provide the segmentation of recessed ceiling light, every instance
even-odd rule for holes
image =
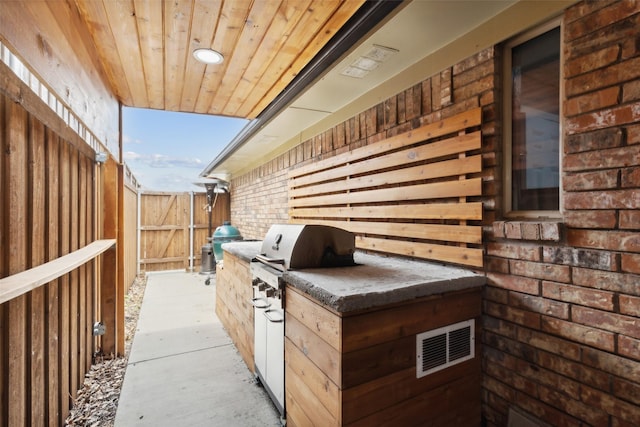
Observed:
[[[219,64],[223,62],[224,58],[222,54],[212,49],[208,48],[200,48],[193,51],[194,58],[200,62],[207,64]]]

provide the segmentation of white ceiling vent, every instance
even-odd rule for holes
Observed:
[[[358,78],[363,78],[370,72],[374,70],[384,62],[385,62],[392,56],[398,53],[399,50],[389,47],[382,46],[374,44],[372,48],[364,54],[353,61],[351,65],[344,69],[340,74],[346,76]]]
[[[433,330],[421,333],[416,336],[416,353],[417,357],[416,366],[416,371],[417,379],[432,373],[473,358],[475,353],[474,347],[475,337],[475,319],[466,321],[457,323]]]

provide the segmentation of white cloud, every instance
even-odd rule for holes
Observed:
[[[127,151],[123,153],[123,157],[125,161],[133,161],[138,159],[142,156],[141,155],[135,152],[131,151]]]
[[[129,144],[143,144],[144,142],[142,140],[133,138],[125,134],[123,136],[123,143],[124,145]]]
[[[204,165],[201,159],[194,157],[179,157],[160,154],[143,154],[132,151],[128,151],[123,153],[124,160],[129,164],[131,168],[135,171],[136,165],[145,165],[154,168],[177,168],[175,167],[187,168],[202,169]]]

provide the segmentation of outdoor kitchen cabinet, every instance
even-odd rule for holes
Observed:
[[[287,421],[289,426],[315,425],[358,426],[372,425],[469,426],[480,426],[480,412],[481,361],[478,345],[473,358],[421,378],[416,378],[416,334],[471,319],[475,320],[475,343],[480,343],[481,289],[477,287],[458,291],[447,292],[372,308],[341,313],[316,300],[292,285],[286,287],[285,378]]]
[[[352,267],[290,271],[285,274],[285,399],[287,426],[433,425],[480,426],[480,390],[481,380],[480,339],[481,293],[484,278],[464,270],[422,262],[359,254],[355,258],[359,265]],[[253,308],[241,300],[251,292],[249,243],[226,243],[224,269],[218,269],[216,311],[249,367],[253,368],[249,321]],[[473,336],[475,347],[471,358],[419,378],[416,371],[417,338],[419,334],[471,320],[475,323]]]
[[[233,245],[234,250],[230,252],[225,250],[223,263],[218,263],[216,269],[216,314],[229,335],[248,368],[254,373],[254,310],[250,302],[253,297],[253,289],[251,285],[251,274],[249,268],[249,264],[252,257],[259,252],[260,242],[239,242],[237,243],[228,243],[222,246]]]

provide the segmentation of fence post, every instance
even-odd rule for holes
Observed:
[[[190,194],[190,214],[189,237],[189,271],[192,272],[194,271],[194,229],[194,192],[192,191],[188,194]]]
[[[142,261],[141,254],[141,201],[142,199],[141,194],[141,190],[137,187],[137,213],[136,211],[137,224],[136,228],[137,234],[137,255],[136,264],[137,266],[136,275],[139,276],[141,272],[141,265]]]
[[[122,221],[122,193],[120,185],[122,184],[122,168],[111,157],[102,165],[103,179],[102,193],[103,197],[103,209],[102,213],[103,233],[104,238],[118,238],[116,247],[108,250],[102,255],[102,267],[100,275],[101,283],[101,290],[100,301],[102,321],[106,328],[106,332],[102,337],[102,350],[105,355],[119,356],[123,354],[124,346],[124,335],[123,331],[124,325],[124,294],[123,271],[120,271],[123,250],[121,242],[123,231],[118,229]]]

